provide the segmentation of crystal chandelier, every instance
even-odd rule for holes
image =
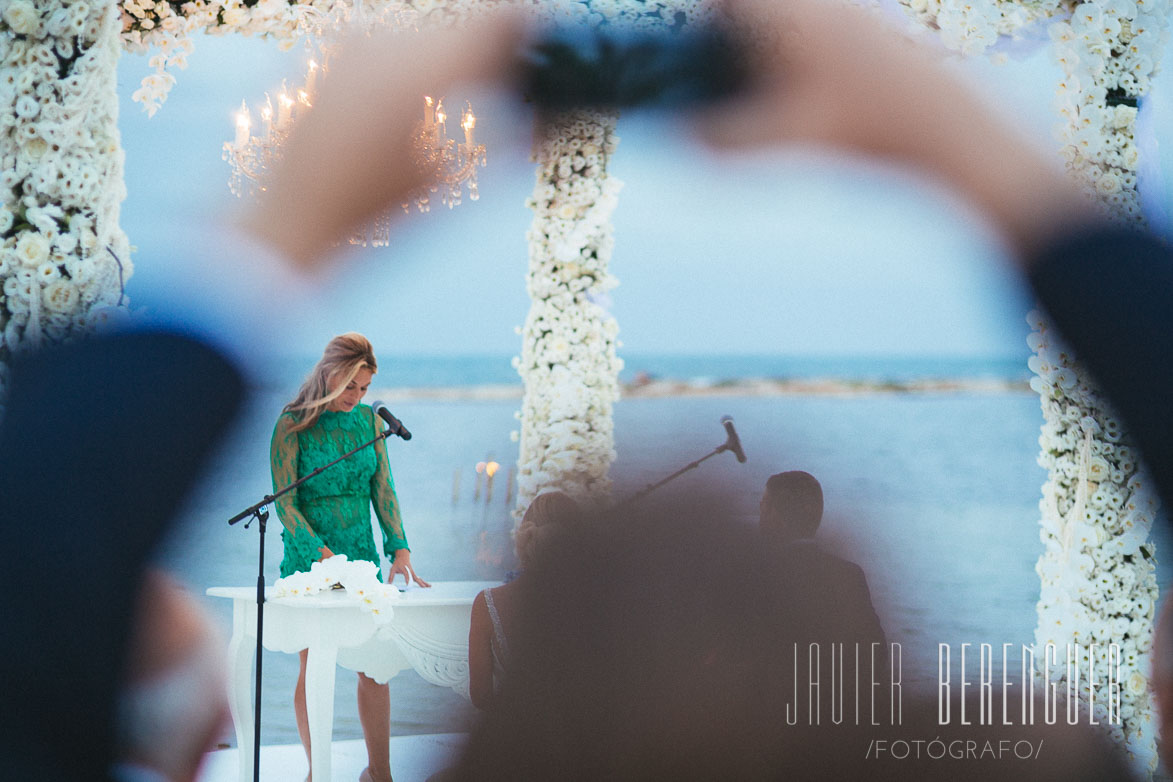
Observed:
[[[357,21],[368,31],[376,27],[403,27],[409,24],[399,16],[368,19],[358,1],[348,13],[338,18],[306,16],[307,35],[320,41],[323,56],[321,65],[313,56],[308,61],[304,86],[291,90],[284,81],[275,101],[266,93],[264,105],[259,108],[260,124],[254,128],[251,112],[244,100],[236,115],[234,140],[223,145],[222,157],[232,167],[228,186],[236,197],[254,197],[267,190],[272,172],[282,159],[284,145],[297,118],[312,109],[319,72],[326,72],[330,54],[329,40],[346,25]],[[463,143],[448,137],[443,100],[424,96],[424,119],[414,127],[411,143],[412,164],[427,177],[427,183],[411,194],[401,206],[406,214],[414,203],[420,212],[429,212],[433,194],[439,194],[440,201],[450,208],[460,204],[466,183],[470,200],[478,200],[477,169],[486,165],[485,145],[475,143],[476,116],[468,103],[462,112],[460,126],[464,132]],[[364,246],[387,246],[390,241],[391,214],[383,213],[348,238],[349,243]]]
[[[430,184],[412,194],[409,202],[402,205],[405,212],[410,211],[410,202],[414,201],[419,211],[425,212],[430,210],[430,194],[439,192],[442,203],[451,208],[461,203],[463,187],[467,182],[470,200],[478,200],[477,169],[486,165],[486,148],[475,143],[475,128],[477,120],[468,102],[462,112],[460,126],[464,131],[464,141],[460,143],[448,137],[446,129],[447,116],[444,110],[442,99],[434,101],[432,97],[425,96],[424,120],[415,127],[412,146],[415,163],[429,176]]]
[[[270,172],[282,158],[282,149],[297,114],[310,109],[312,92],[318,66],[315,60],[310,60],[306,86],[292,93],[284,82],[277,96],[276,117],[272,99],[267,93],[260,109],[261,124],[254,135],[251,114],[246,102],[242,101],[240,110],[236,113],[234,141],[224,143],[222,158],[230,163],[232,170],[228,184],[232,193],[238,197],[254,196],[267,190]]]

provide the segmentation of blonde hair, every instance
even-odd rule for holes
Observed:
[[[373,374],[377,372],[377,364],[371,344],[362,334],[351,332],[335,337],[328,343],[321,358],[304,381],[294,399],[284,407],[284,411],[294,413],[299,420],[291,429],[296,432],[312,427],[328,404],[342,394],[349,382],[364,368]]]
[[[528,507],[515,533],[515,545],[522,568],[528,568],[550,539],[581,524],[583,519],[581,510],[572,498],[560,491],[552,491],[537,496]]]

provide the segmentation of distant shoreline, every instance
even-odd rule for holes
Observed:
[[[719,381],[703,380],[656,379],[621,385],[621,399],[646,399],[684,397],[782,396],[801,395],[826,396],[853,396],[877,394],[947,394],[958,393],[981,394],[1022,393],[1031,391],[1028,381],[1002,378],[946,378],[882,381],[828,378],[797,379],[739,379]],[[380,398],[399,401],[486,401],[520,399],[524,390],[520,384],[486,384],[469,386],[425,387],[391,387],[375,389],[371,392]]]

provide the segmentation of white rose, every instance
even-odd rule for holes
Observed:
[[[1098,178],[1096,182],[1096,189],[1100,194],[1105,196],[1114,194],[1120,192],[1122,187],[1120,179],[1115,173],[1107,172]]]
[[[1107,461],[1101,457],[1093,456],[1090,460],[1088,466],[1088,479],[1097,483],[1106,480],[1111,470],[1111,468]]]
[[[36,33],[40,24],[39,14],[33,4],[25,0],[15,0],[3,11],[3,18],[15,34],[22,35],[32,35]]]
[[[55,281],[61,278],[60,270],[57,265],[53,261],[48,261],[37,267],[36,278],[43,284],[47,284]]]
[[[51,312],[70,313],[75,309],[80,299],[76,286],[70,281],[60,279],[44,287],[43,298],[45,307]]]
[[[1147,679],[1138,671],[1133,671],[1128,677],[1125,683],[1125,688],[1128,693],[1135,696],[1143,693],[1147,686]]]
[[[40,105],[36,98],[28,94],[22,94],[17,100],[14,109],[16,116],[23,119],[30,119],[35,118],[40,111]]]
[[[66,254],[71,253],[77,248],[78,241],[76,236],[68,232],[58,234],[53,243],[59,251]]]
[[[40,233],[30,231],[23,234],[18,241],[16,248],[17,254],[24,266],[31,268],[36,268],[49,258],[50,244],[48,239]]]

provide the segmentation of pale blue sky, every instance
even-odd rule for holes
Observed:
[[[1028,300],[986,228],[948,194],[897,171],[792,150],[735,159],[717,159],[667,122],[624,116],[612,171],[625,182],[615,217],[616,246],[611,268],[622,284],[611,294],[625,352],[742,353],[959,356],[1024,355]],[[360,253],[337,289],[323,292],[330,315],[289,336],[289,353],[313,354],[335,332],[362,330],[383,350],[417,354],[514,353],[528,304],[523,282],[526,266],[525,232],[532,216],[523,206],[534,181],[526,144],[504,144],[505,133],[527,137],[527,121],[504,118],[502,98],[476,98],[490,162],[481,179],[481,198],[450,211],[442,207],[400,224],[391,247]],[[178,250],[170,244],[171,226],[197,215],[222,214],[240,206],[225,186],[229,170],[219,151],[232,134],[232,114],[243,98],[254,104],[287,77],[299,82],[305,58],[299,48],[284,54],[270,41],[201,36],[168,101],[154,118],[148,118],[129,96],[147,70],[145,57],[125,56],[120,67],[121,121],[128,191],[121,218],[135,252],[136,273],[128,288],[133,304],[149,299],[152,288],[167,285],[167,259]],[[1049,145],[1051,95],[1057,72],[1042,54],[997,68],[985,62],[967,63],[1001,104]],[[1168,107],[1173,96],[1162,78],[1158,105]],[[1166,109],[1156,116],[1157,127],[1172,128]]]

